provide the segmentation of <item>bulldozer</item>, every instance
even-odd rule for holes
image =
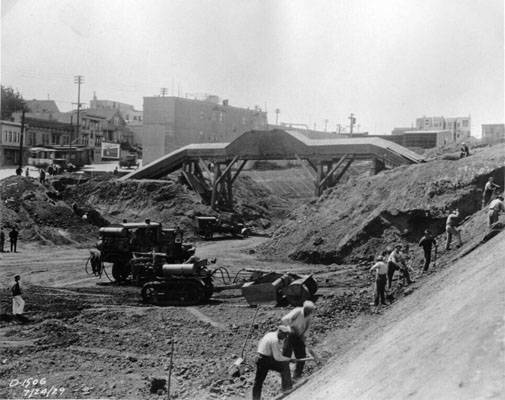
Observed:
[[[101,270],[100,266],[105,262],[112,263],[112,278],[117,282],[124,282],[130,279],[137,285],[141,285],[156,275],[156,268],[166,263],[173,264],[183,263],[196,253],[193,245],[183,242],[183,232],[180,228],[170,229],[163,229],[162,224],[148,220],[144,222],[122,223],[100,228],[99,233],[99,240],[96,246],[96,250],[90,250],[93,271]]]

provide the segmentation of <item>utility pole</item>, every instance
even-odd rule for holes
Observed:
[[[327,128],[329,120],[327,119],[325,119],[324,122],[325,122],[325,126],[324,131],[327,132]]]
[[[349,117],[348,117],[350,121],[350,135],[354,134],[353,133],[353,126],[356,122],[356,118],[355,118],[353,113],[351,113]]]
[[[275,109],[276,119],[276,125],[278,125],[278,121],[280,112],[280,109],[278,108]]]
[[[162,97],[166,97],[167,93],[168,93],[168,89],[163,87],[163,88],[160,89],[160,96]]]
[[[25,126],[25,114],[26,108],[24,104],[23,103],[21,122],[20,144],[19,153],[20,153],[19,160],[19,167],[21,170],[23,163],[23,141]]]
[[[74,76],[74,83],[78,85],[78,96],[77,109],[77,113],[76,130],[77,138],[79,138],[80,122],[79,115],[80,117],[80,105],[81,107],[80,98],[80,87],[84,82],[84,77],[81,75],[76,75],[78,76]]]

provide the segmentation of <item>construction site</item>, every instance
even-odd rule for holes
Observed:
[[[1,252],[0,379],[8,383],[0,388],[0,398],[250,399],[255,376],[258,342],[267,332],[276,330],[285,314],[309,300],[315,303],[311,330],[306,340],[315,353],[290,392],[281,392],[279,374],[270,371],[263,386],[263,398],[317,399],[498,398],[505,397],[505,365],[503,353],[505,290],[505,240],[503,215],[492,227],[488,226],[488,207],[482,207],[483,188],[491,176],[503,192],[505,180],[505,145],[475,145],[468,157],[459,158],[456,147],[420,154],[379,137],[313,140],[291,130],[248,131],[229,143],[192,144],[181,148],[127,174],[104,173],[94,176],[73,172],[51,177],[42,183],[35,177],[13,176],[0,180],[2,226],[6,235],[15,226],[19,232],[17,252]],[[396,245],[402,245],[413,282],[408,286],[396,272],[387,293],[388,306],[374,307],[375,276],[370,270],[380,253],[391,252]],[[452,209],[458,209],[462,245],[446,249],[446,220]],[[423,273],[424,254],[418,242],[428,229],[439,243],[428,272]],[[23,316],[11,315],[14,275],[20,275],[25,307]]]

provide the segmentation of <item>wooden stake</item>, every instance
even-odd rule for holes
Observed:
[[[170,397],[171,381],[171,377],[173,364],[174,344],[174,339],[172,336],[171,347],[171,353],[170,358],[169,371],[167,383],[167,400],[170,400],[171,396]]]

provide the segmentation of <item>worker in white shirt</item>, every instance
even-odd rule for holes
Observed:
[[[315,306],[313,302],[308,300],[304,302],[302,307],[296,307],[283,317],[281,319],[282,324],[290,327],[291,331],[284,343],[283,355],[290,358],[293,352],[298,359],[306,357],[306,337],[310,327]],[[305,362],[301,361],[296,363],[295,371],[293,377],[294,379],[298,379],[302,374]]]
[[[379,305],[379,298],[382,305],[387,305],[385,296],[385,292],[387,280],[387,275],[388,267],[384,260],[383,256],[378,256],[377,261],[370,269],[370,271],[376,271],[376,280],[375,287],[376,285],[375,294],[374,304],[377,308]]]
[[[281,352],[281,345],[280,341],[286,339],[291,330],[288,326],[281,326],[275,331],[266,333],[259,342],[257,351],[258,355],[256,362],[256,374],[252,391],[252,400],[260,400],[263,383],[269,371],[272,370],[279,372],[281,376],[281,386],[283,391],[291,390],[292,386],[291,373],[289,367],[289,362],[297,360],[289,357],[285,357]]]
[[[500,186],[494,183],[494,179],[493,177],[489,177],[487,182],[486,183],[483,192],[482,204],[482,208],[484,208],[491,200],[496,190],[500,188]]]
[[[387,273],[388,289],[391,289],[392,281],[395,271],[398,270],[401,272],[404,280],[409,285],[413,282],[410,277],[410,276],[404,257],[401,253],[402,245],[396,245],[394,249],[390,254],[388,258],[388,269]]]
[[[458,247],[462,246],[462,243],[460,231],[457,229],[458,221],[460,215],[459,210],[455,209],[455,210],[451,211],[446,221],[446,232],[447,236],[446,245],[446,250],[450,250],[450,246],[452,241],[452,236],[456,236],[458,240]]]
[[[505,212],[505,207],[504,202],[503,204],[504,199],[503,195],[499,195],[496,199],[492,200],[489,206],[488,219],[488,223],[490,228],[492,228],[492,225],[498,221],[500,211],[501,212]]]

